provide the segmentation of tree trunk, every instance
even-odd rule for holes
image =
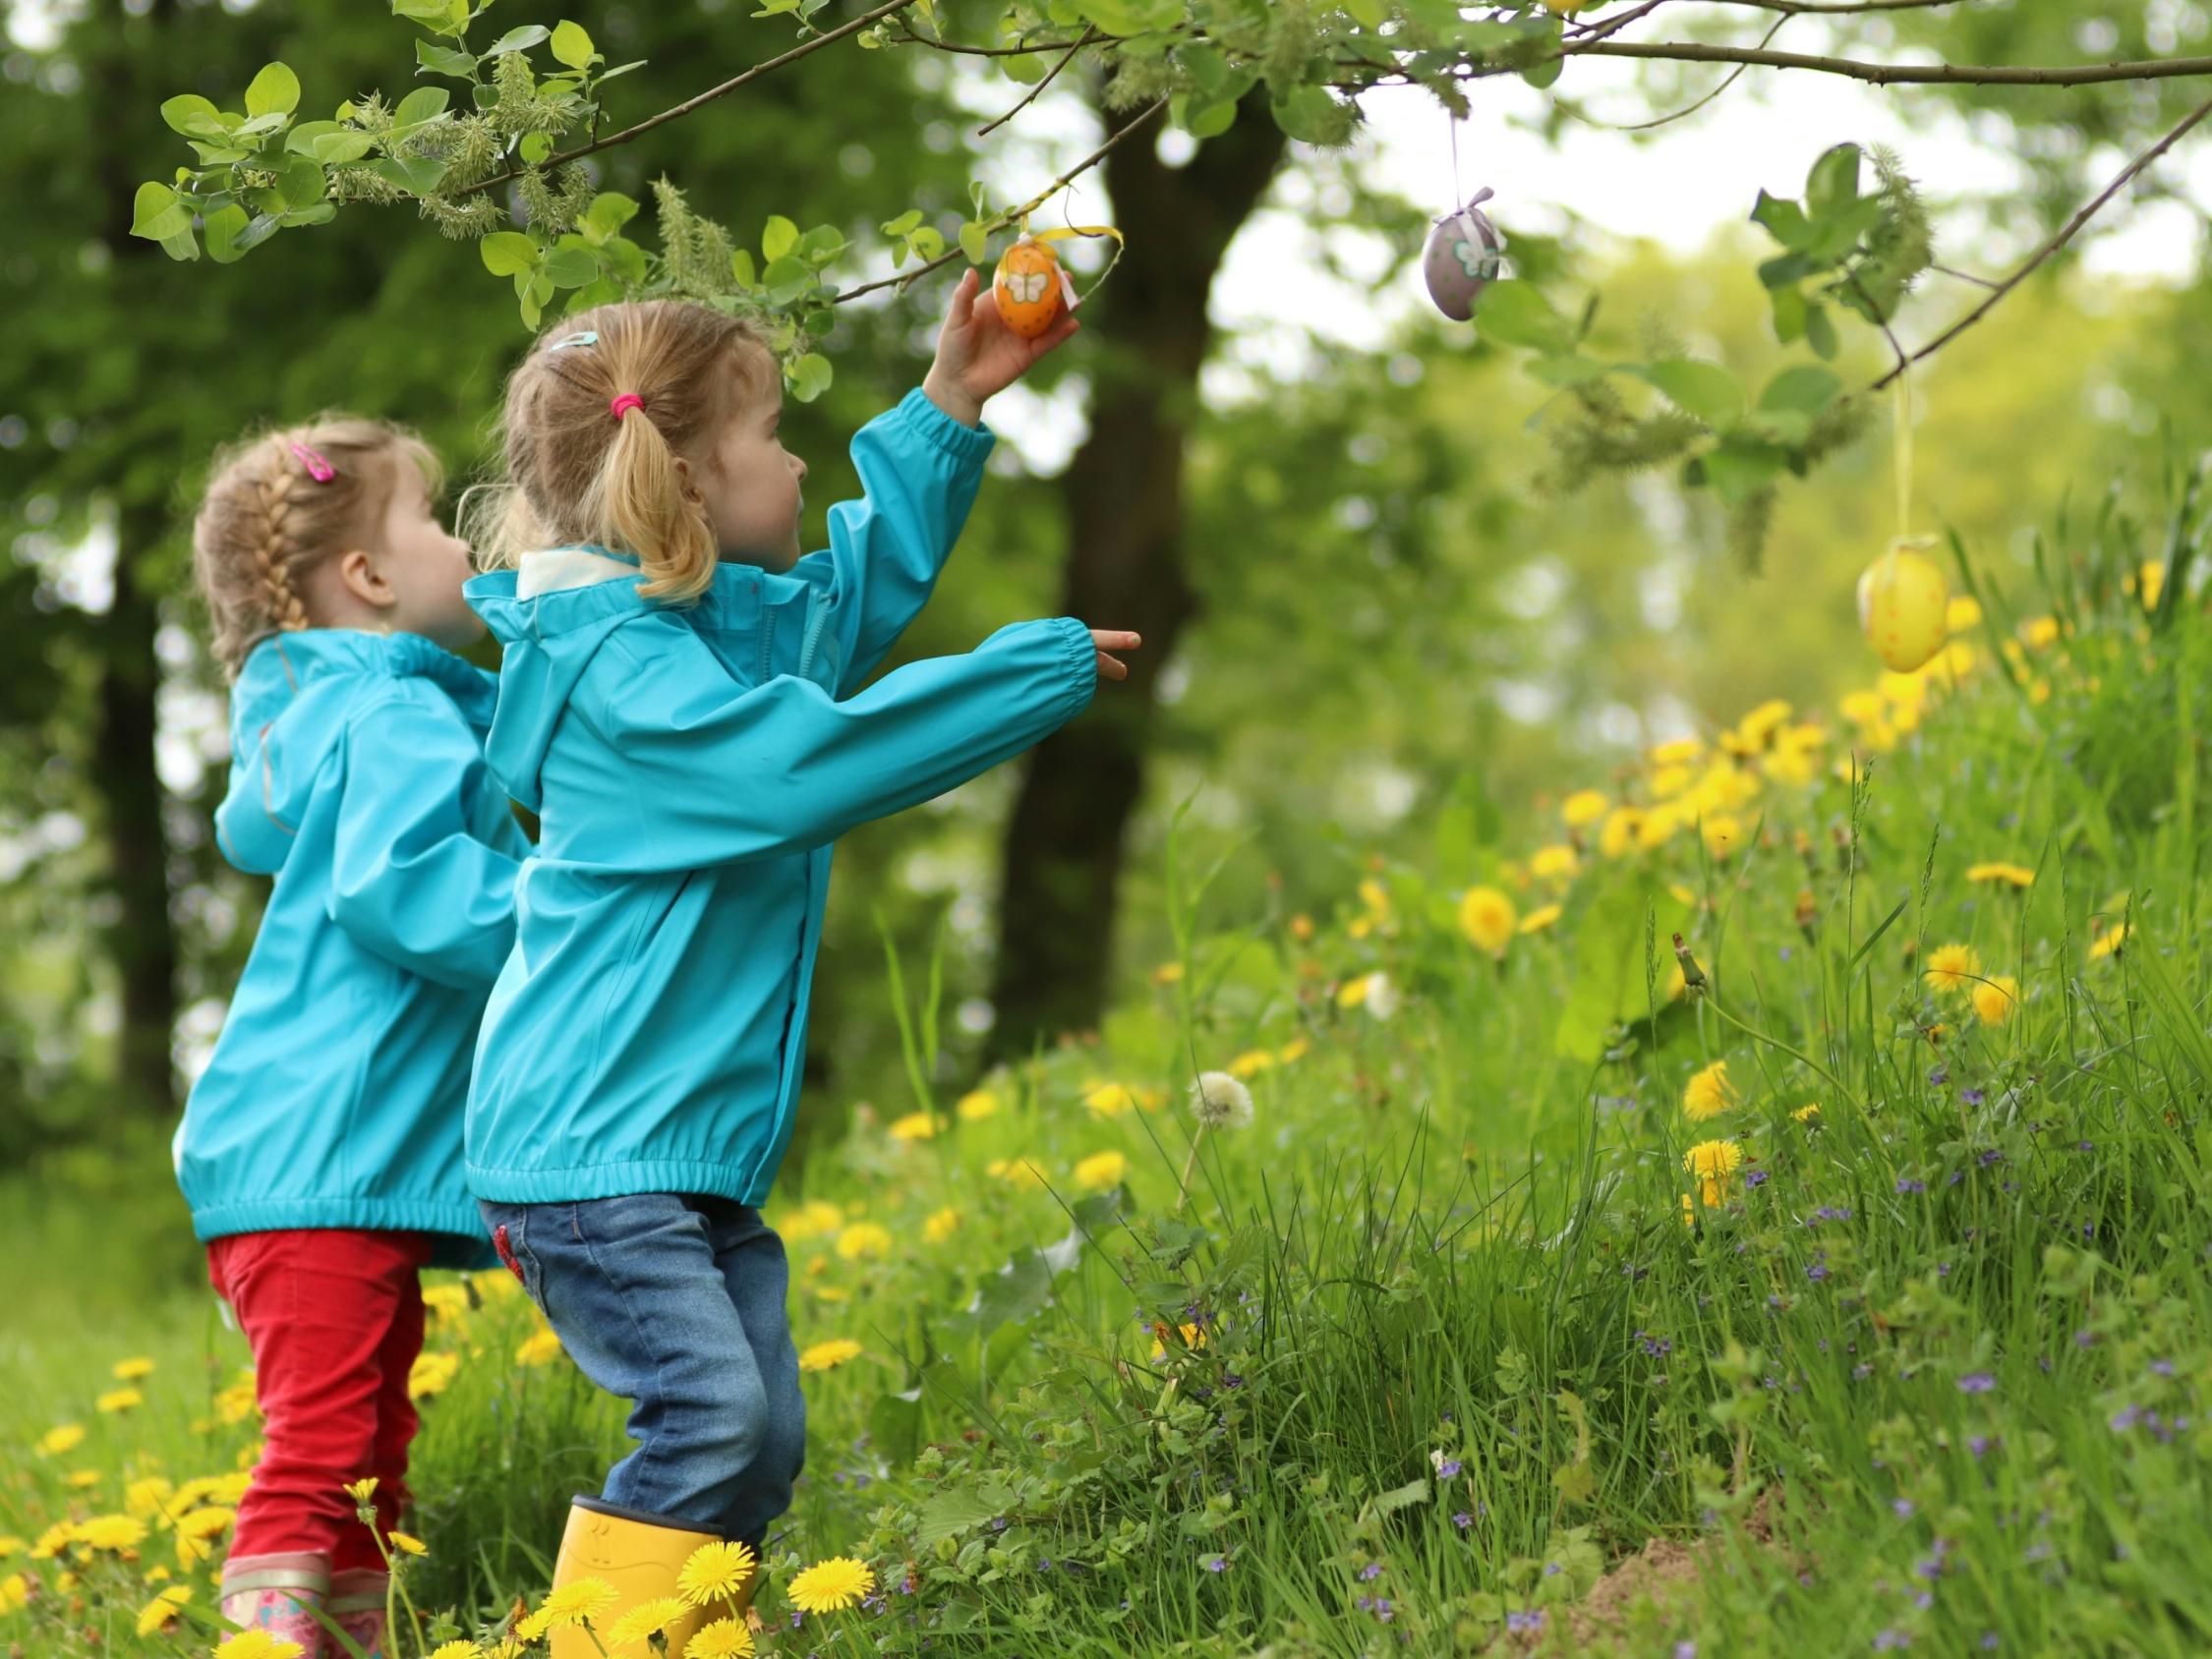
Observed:
[[[1114,150],[1103,165],[1117,221],[1135,229],[1130,246],[1085,316],[1099,341],[1088,435],[1061,483],[1072,533],[1060,610],[1097,627],[1135,629],[1144,638],[1125,683],[1103,685],[1092,709],[1033,751],[1005,842],[991,1050],[999,1058],[1025,1055],[1036,1040],[1095,1026],[1103,1009],[1125,833],[1141,796],[1157,676],[1197,608],[1182,546],[1184,455],[1197,405],[1196,379],[1210,342],[1209,288],[1230,241],[1258,201],[1282,155],[1284,139],[1255,93],[1227,133],[1205,143],[1184,168],[1164,164],[1150,142],[1134,141]]]

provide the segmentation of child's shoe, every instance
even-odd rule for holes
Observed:
[[[372,1570],[351,1570],[334,1573],[324,1610],[351,1641],[360,1648],[363,1659],[387,1659],[386,1645],[389,1574]]]
[[[718,1535],[696,1530],[690,1525],[580,1497],[574,1501],[557,1555],[553,1581],[553,1589],[587,1578],[600,1578],[616,1589],[616,1599],[594,1623],[600,1641],[578,1626],[559,1627],[552,1631],[552,1659],[599,1659],[607,1632],[625,1612],[645,1601],[678,1595],[678,1578],[685,1564],[700,1546],[721,1541]],[[744,1618],[759,1576],[757,1569],[735,1596],[693,1610],[664,1630],[669,1654],[682,1654],[697,1631],[716,1620]]]
[[[324,1629],[315,1613],[329,1596],[330,1578],[326,1558],[314,1554],[274,1554],[250,1557],[232,1557],[225,1563],[219,1594],[221,1615],[227,1622],[245,1629],[265,1630],[272,1639],[298,1643],[305,1659],[324,1659]]]

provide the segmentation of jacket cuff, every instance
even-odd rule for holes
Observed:
[[[895,412],[908,429],[957,461],[979,466],[995,448],[996,434],[987,424],[970,428],[942,411],[918,385],[903,397]]]
[[[1095,694],[1098,678],[1096,649],[1092,642],[1088,627],[1078,618],[1062,617],[1054,619],[1054,625],[1060,630],[1070,678],[1071,702],[1067,717],[1071,718],[1086,707]]]

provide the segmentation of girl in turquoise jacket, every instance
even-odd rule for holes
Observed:
[[[220,463],[195,524],[196,568],[214,622],[214,651],[231,677],[232,769],[214,826],[225,858],[274,886],[212,1056],[193,1088],[174,1145],[176,1168],[218,1290],[231,1304],[252,1348],[266,1444],[239,1512],[222,1586],[224,1616],[325,1654],[318,1604],[374,1659],[383,1651],[383,1557],[343,1486],[373,1477],[378,1525],[397,1523],[415,1420],[407,1380],[423,1340],[422,1265],[469,1265],[483,1247],[481,1222],[461,1176],[466,1077],[485,998],[513,942],[513,879],[527,844],[482,758],[495,686],[448,650],[482,634],[462,596],[470,550],[435,519],[436,462],[417,438],[381,423],[335,417],[245,442]]]
[[[468,595],[505,648],[488,758],[509,793],[541,815],[541,841],[517,883],[518,940],[488,1004],[468,1109],[468,1173],[499,1249],[587,1375],[630,1401],[633,1453],[572,1510],[554,1582],[602,1576],[621,1592],[603,1625],[639,1601],[672,1594],[683,1562],[708,1542],[750,1564],[801,1467],[805,1429],[781,1242],[759,1218],[791,1133],[833,842],[847,828],[934,797],[1027,748],[1081,711],[1135,637],[1062,618],[1005,627],[968,655],[919,661],[861,686],[927,598],[966,517],[993,443],[979,406],[1074,330],[1073,318],[1032,342],[1008,329],[970,272],[956,295],[925,382],[852,440],[864,498],[832,507],[828,549],[797,556],[803,467],[778,440],[782,389],[775,359],[749,325],[700,306],[665,301],[599,307],[555,327],[512,375],[504,414],[509,486],[504,570],[473,581]],[[673,1653],[706,1622],[738,1616],[751,1596],[751,1577],[668,1636]],[[593,1651],[585,1631],[554,1631],[555,1659]]]

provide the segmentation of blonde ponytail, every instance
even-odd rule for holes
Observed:
[[[646,598],[686,604],[707,592],[720,551],[696,489],[687,489],[677,459],[699,466],[735,404],[772,393],[779,373],[773,354],[752,323],[685,301],[646,301],[604,306],[573,315],[550,329],[509,378],[502,421],[507,479],[485,489],[470,515],[473,537],[491,563],[514,567],[529,550],[557,545],[596,545],[636,555],[646,579],[639,592]]]

